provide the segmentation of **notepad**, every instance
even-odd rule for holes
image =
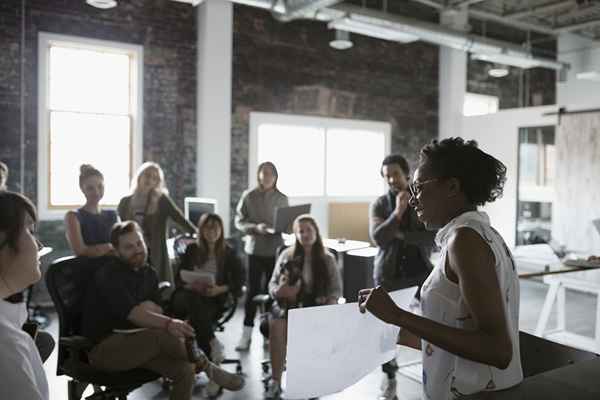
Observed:
[[[192,283],[198,281],[198,280],[203,281],[210,285],[215,285],[215,277],[214,273],[202,271],[192,271],[184,269],[180,271],[182,281],[185,283]]]

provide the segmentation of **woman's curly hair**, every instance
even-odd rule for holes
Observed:
[[[506,179],[506,166],[500,161],[479,149],[476,141],[472,140],[466,141],[459,137],[440,140],[435,140],[421,148],[419,164],[427,163],[438,177],[447,178],[456,178],[460,183],[462,191],[471,203],[478,206],[493,201],[502,196],[504,186]]]

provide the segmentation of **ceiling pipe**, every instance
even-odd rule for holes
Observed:
[[[343,18],[352,20],[378,28],[397,31],[397,32],[416,36],[426,42],[483,55],[497,55],[515,59],[520,58],[529,64],[551,69],[560,70],[569,68],[569,64],[551,59],[533,56],[529,50],[515,44],[461,32],[444,27],[440,25],[366,8],[359,7],[347,4],[337,4],[331,7],[322,8],[314,13],[313,17],[318,20],[330,22]],[[270,0],[228,0],[234,3],[254,6],[275,12],[285,14],[285,9],[276,8],[282,3]]]

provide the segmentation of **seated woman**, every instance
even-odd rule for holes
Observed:
[[[277,260],[269,285],[269,293],[275,301],[272,307],[269,327],[270,353],[272,368],[272,377],[266,397],[276,399],[281,398],[281,378],[286,357],[287,337],[287,310],[293,308],[322,305],[335,304],[341,295],[341,280],[338,270],[335,257],[324,248],[317,223],[311,215],[301,215],[294,221],[293,228],[296,240],[293,246],[283,251]]]
[[[0,333],[0,398],[5,399],[45,400],[49,398],[48,384],[40,355],[31,336],[21,329],[27,317],[26,306],[20,293],[26,288],[39,280],[41,276],[38,251],[42,246],[34,235],[37,218],[35,208],[29,200],[20,194],[0,190]]]
[[[114,249],[110,243],[110,232],[112,227],[118,220],[116,212],[112,210],[102,210],[99,204],[104,195],[104,179],[101,172],[89,164],[84,164],[80,166],[79,186],[86,199],[85,204],[79,209],[67,212],[64,219],[66,227],[66,234],[67,240],[73,252],[78,256],[97,257],[112,253]]]
[[[176,283],[177,289],[172,298],[173,310],[178,318],[188,318],[195,331],[198,345],[211,359],[215,364],[219,364],[224,358],[224,347],[214,335],[214,324],[224,310],[226,300],[229,292],[236,297],[241,296],[243,279],[241,261],[234,249],[225,243],[222,219],[216,214],[208,213],[201,216],[198,222],[198,240],[187,247],[176,275]],[[187,283],[182,277],[182,271],[192,271],[202,273],[202,278]]]
[[[519,334],[519,282],[513,258],[502,237],[490,224],[490,220],[486,213],[478,211],[478,207],[495,200],[501,195],[506,176],[506,167],[498,160],[480,150],[475,142],[455,137],[426,145],[420,152],[420,162],[411,187],[411,205],[427,229],[439,229],[435,239],[441,248],[441,259],[421,288],[421,316],[405,311],[397,306],[383,288],[366,289],[359,292],[359,305],[361,313],[367,310],[382,321],[401,327],[399,343],[422,350],[423,366],[423,398],[434,400],[456,398],[473,393],[506,389],[519,384],[523,378],[520,355]]]

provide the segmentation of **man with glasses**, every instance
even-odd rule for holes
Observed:
[[[423,224],[419,222],[415,211],[410,207],[411,191],[419,191],[425,182],[420,182],[417,188],[409,185],[409,167],[405,158],[398,154],[393,154],[388,156],[383,160],[380,173],[388,185],[389,189],[387,193],[376,199],[370,208],[370,237],[377,245],[379,249],[374,261],[374,282],[376,286],[381,286],[388,292],[416,285],[420,286],[415,295],[415,303],[418,303],[420,287],[432,269],[432,265],[429,260],[434,243],[435,232],[426,230]],[[395,377],[398,367],[394,359],[382,366],[382,370],[385,374],[381,387],[380,400],[390,400],[397,398]]]

